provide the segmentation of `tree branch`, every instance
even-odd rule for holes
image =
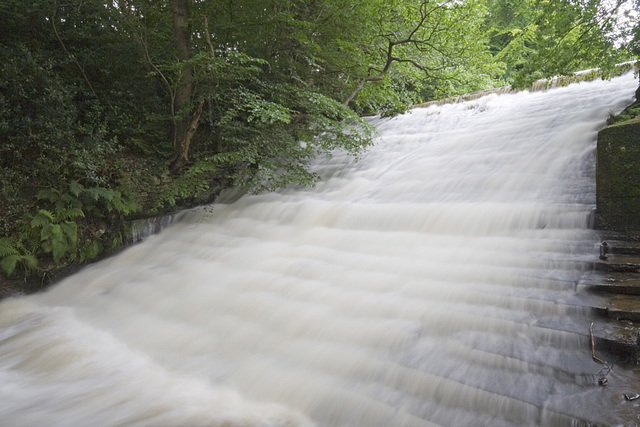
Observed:
[[[72,59],[76,66],[79,70],[88,86],[93,95],[97,98],[97,95],[86,74],[83,68],[75,57],[67,48],[58,31],[55,23],[58,5],[56,0],[54,6],[53,13],[51,19],[52,27],[55,35],[64,52]]]
[[[421,0],[419,7],[419,17],[408,33],[404,38],[400,38],[395,31],[381,31],[378,36],[387,40],[387,46],[385,50],[381,49],[381,56],[385,63],[381,70],[369,66],[368,75],[360,80],[359,84],[354,90],[345,100],[343,104],[348,105],[359,93],[367,82],[379,81],[383,79],[395,62],[408,63],[430,76],[430,72],[434,71],[438,69],[419,63],[418,60],[408,57],[394,55],[394,50],[397,46],[410,45],[416,50],[421,53],[432,52],[436,52],[443,58],[447,56],[441,47],[436,46],[431,42],[437,33],[446,32],[446,28],[442,28],[442,22],[438,21],[431,27],[426,38],[420,39],[419,34],[427,25],[430,16],[442,7],[436,3],[432,4],[430,0]],[[379,27],[383,30],[383,16],[380,16]],[[373,70],[378,72],[374,75],[370,74]]]
[[[203,16],[204,20],[204,27],[205,39],[210,50],[211,57],[214,58],[216,57],[215,52],[215,51],[211,38],[208,27],[208,19],[206,15]]]

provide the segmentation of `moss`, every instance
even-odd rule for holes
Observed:
[[[610,125],[623,125],[630,121],[634,119],[640,120],[640,101],[636,101],[636,102],[628,107],[622,112],[618,115],[610,117],[608,123]]]
[[[610,126],[611,127],[626,126],[631,125],[635,123],[640,123],[640,106],[638,111],[633,110],[629,113],[618,116]]]
[[[596,179],[597,189],[597,224],[600,229],[613,231],[632,232],[640,232],[640,116],[631,119],[616,123],[600,131],[598,138]]]

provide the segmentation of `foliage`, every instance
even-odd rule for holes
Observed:
[[[0,271],[8,276],[11,276],[19,265],[27,272],[35,270],[38,263],[36,258],[31,254],[17,241],[4,237],[0,238]]]
[[[0,177],[0,190],[0,265],[4,275],[92,259],[122,240],[121,230],[124,219],[210,202],[223,187],[242,186],[251,191],[268,191],[290,185],[312,185],[317,178],[309,167],[315,157],[343,149],[358,157],[372,142],[376,132],[359,116],[369,114],[397,115],[419,102],[510,83],[520,84],[540,77],[570,73],[584,67],[609,66],[638,48],[638,26],[619,32],[615,27],[615,2],[600,0],[375,0],[356,2],[345,0],[245,0],[241,2],[121,0],[110,2],[95,0],[5,0],[0,7]],[[615,42],[617,33],[624,34],[628,43]]]
[[[72,220],[74,214],[80,216],[84,216],[81,210],[74,211],[66,210],[58,212],[58,216],[47,210],[41,208],[32,220],[30,224],[32,228],[40,230],[40,249],[46,253],[51,253],[55,263],[59,262],[64,255],[68,252],[74,251],[76,247],[78,235],[77,223]]]
[[[619,114],[615,115],[611,115],[608,120],[609,125],[626,121],[634,119],[640,115],[640,102],[636,102],[628,107],[623,111]]]
[[[497,59],[505,64],[505,79],[519,88],[525,86],[538,79],[570,74],[577,71],[598,67],[602,69],[604,75],[614,70],[616,64],[631,58],[629,50],[617,48],[630,31],[620,19],[620,12],[626,4],[626,0],[490,0],[487,21],[491,37],[490,47]]]
[[[38,191],[36,197],[45,208],[39,208],[28,222],[22,221],[21,231],[12,238],[0,238],[0,266],[7,276],[11,276],[18,264],[28,271],[36,270],[40,261],[45,260],[45,256],[50,256],[55,264],[59,264],[63,261],[88,261],[98,256],[103,248],[97,239],[91,239],[91,225],[87,220],[87,213],[92,221],[100,220],[105,221],[111,220],[110,215],[127,215],[137,211],[140,207],[117,191],[101,187],[87,188],[72,180],[66,192],[53,188]],[[81,236],[84,243],[81,248],[77,248]]]

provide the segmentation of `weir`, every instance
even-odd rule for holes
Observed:
[[[594,163],[596,133],[610,114],[632,102],[637,80],[631,74],[608,81],[587,82],[545,92],[492,95],[464,103],[417,109],[397,118],[371,118],[380,133],[375,146],[357,160],[338,152],[314,165],[322,179],[314,189],[295,189],[254,196],[190,212],[163,232],[69,278],[44,293],[0,302],[0,425],[74,425],[349,426],[519,426],[623,423],[637,409],[620,397],[633,389],[637,379],[632,369],[615,365],[606,388],[598,385],[599,365],[593,361],[587,335],[572,332],[576,324],[588,332],[591,313],[576,285],[598,259],[598,236],[587,224],[595,202]]]

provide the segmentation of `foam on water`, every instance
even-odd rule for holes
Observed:
[[[380,132],[376,145],[357,161],[340,153],[317,162],[315,168],[324,179],[314,188],[243,197],[237,202],[194,211],[168,229],[117,256],[86,269],[44,293],[0,303],[0,424],[15,426],[48,425],[378,426],[479,425],[562,425],[583,407],[603,404],[592,384],[596,370],[583,336],[541,327],[540,319],[571,319],[588,314],[575,303],[575,283],[596,257],[596,235],[586,227],[595,200],[593,180],[595,136],[609,114],[630,103],[637,81],[631,74],[608,82],[584,83],[546,92],[488,96],[471,102],[420,109],[394,119],[371,119]],[[566,405],[568,396],[581,398],[572,408]]]

